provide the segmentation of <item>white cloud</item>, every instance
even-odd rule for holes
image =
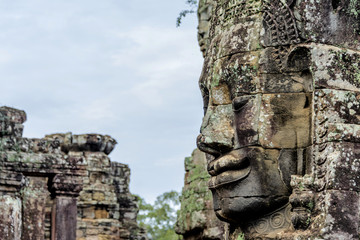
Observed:
[[[124,41],[128,43],[125,47],[121,49],[115,54],[112,57],[114,65],[125,67],[134,71],[141,81],[135,84],[130,93],[145,105],[152,107],[160,106],[166,102],[166,97],[170,94],[182,94],[175,90],[184,78],[189,69],[199,68],[201,61],[200,53],[192,59],[190,58],[194,55],[194,51],[198,51],[197,47],[194,43],[195,30],[182,30],[170,27],[166,28],[161,28],[153,26],[142,26],[131,31],[117,34],[119,41]]]
[[[178,155],[176,156],[170,156],[165,158],[161,156],[160,158],[155,161],[154,166],[159,167],[183,167],[183,161],[186,156]],[[191,155],[191,154],[192,153],[188,154]]]
[[[89,101],[86,105],[82,105],[78,114],[80,118],[84,121],[106,121],[111,122],[115,120],[116,119],[116,115],[114,111],[113,112],[114,99],[108,98],[101,98],[101,96],[96,96],[93,100]]]
[[[13,60],[13,56],[9,51],[2,49],[0,49],[0,64],[5,64],[9,63]]]

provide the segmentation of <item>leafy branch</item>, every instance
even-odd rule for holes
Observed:
[[[176,27],[179,27],[181,25],[181,21],[189,14],[195,13],[195,11],[197,7],[198,3],[197,0],[186,0],[186,4],[187,4],[189,8],[180,12],[178,17],[177,18],[176,23]]]

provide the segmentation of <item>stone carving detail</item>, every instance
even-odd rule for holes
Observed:
[[[210,41],[199,83],[203,95],[205,115],[197,141],[199,149],[208,154],[209,187],[212,192],[215,212],[219,219],[229,223],[228,239],[344,239],[358,239],[359,234],[360,190],[360,154],[359,150],[360,136],[360,83],[360,42],[359,27],[360,5],[355,1],[306,0],[302,1],[284,0],[243,1],[217,0],[214,5],[210,25]]]
[[[304,177],[300,176],[292,175],[291,185],[293,189],[293,192],[289,200],[291,204],[292,208],[291,220],[293,225],[295,229],[307,229],[311,222],[311,213],[314,207],[314,191],[312,191],[313,186],[311,177],[306,175]]]
[[[223,6],[224,11],[223,14],[224,22],[228,22],[233,19],[236,18],[242,18],[256,14],[260,12],[261,6],[261,1],[257,0],[249,0],[251,1],[243,0],[232,0],[228,1],[224,1]]]
[[[56,195],[71,196],[75,196],[77,197],[82,189],[82,180],[78,178],[72,176],[68,176],[63,174],[57,174],[53,179],[51,188],[52,192]]]
[[[269,233],[273,233],[279,230],[289,228],[291,225],[291,217],[290,210],[291,212],[291,207],[292,206],[288,205],[282,209],[274,213],[271,213],[259,219],[254,222],[250,222],[248,226],[247,227],[248,233],[256,237],[257,235],[261,236],[261,235]]]
[[[266,35],[270,38],[266,41],[265,46],[281,46],[285,45],[296,44],[300,42],[300,40],[296,24],[295,18],[292,11],[289,6],[293,4],[294,0],[291,0],[286,3],[280,0],[271,1],[269,0],[264,0],[263,4],[264,20]]]
[[[290,44],[296,44],[301,42],[298,32],[295,19],[292,11],[289,6],[293,4],[292,0],[285,3],[279,0],[273,1],[265,0],[263,4],[264,17],[264,24],[266,39],[265,37],[264,44],[266,46],[273,46],[274,48],[272,52],[273,58],[278,65],[281,70],[284,66],[283,65],[290,50]]]

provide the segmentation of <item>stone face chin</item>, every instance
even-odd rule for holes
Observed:
[[[272,212],[280,208],[285,205],[288,201],[288,196],[279,196],[275,199],[268,198],[260,196],[261,197],[254,197],[256,196],[248,197],[224,198],[218,196],[219,199],[215,200],[216,196],[217,195],[213,194],[214,202],[219,202],[220,209],[215,209],[215,212],[218,217],[224,221],[237,224],[237,225],[246,226],[246,223],[255,220]],[[266,211],[263,210],[266,209]]]
[[[222,220],[234,223],[238,221],[243,221],[244,215],[253,220],[279,208],[287,203],[290,191],[284,182],[283,176],[279,175],[278,160],[282,158],[280,152],[275,150],[270,151],[257,147],[248,147],[239,150],[235,150],[228,156],[220,157],[214,160],[209,163],[210,168],[214,170],[208,172],[216,175],[211,177],[209,184],[214,200],[214,208],[217,214]],[[288,167],[285,171],[292,171]]]

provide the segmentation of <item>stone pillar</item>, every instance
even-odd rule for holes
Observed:
[[[62,175],[58,174],[53,178],[52,192],[55,197],[54,202],[52,213],[52,227],[51,240],[76,240],[77,211],[77,198],[81,189],[82,191],[81,179],[71,175]]]
[[[21,228],[22,224],[21,219],[21,200],[19,197],[15,197],[8,195],[3,195],[5,196],[0,196],[0,210],[3,216],[0,220],[0,235],[3,239],[7,239],[20,240],[21,238]]]
[[[2,217],[0,217],[0,239],[20,240],[22,232],[22,209],[21,200],[19,192],[23,184],[23,175],[16,172],[18,157],[17,152],[10,151],[6,152],[8,147],[12,145],[16,142],[16,138],[22,137],[23,127],[22,123],[26,122],[26,115],[24,111],[19,110],[7,107],[0,107],[0,212]]]
[[[22,210],[21,199],[19,193],[22,183],[23,176],[20,174],[11,173],[0,170],[0,211],[3,217],[0,218],[0,239],[7,239],[20,240],[22,232]]]
[[[22,239],[43,240],[45,235],[44,230],[46,203],[47,198],[50,194],[47,188],[47,182],[48,178],[44,177],[26,177],[26,185],[21,192],[22,194],[22,198],[23,214],[22,218],[23,224],[23,228]]]

